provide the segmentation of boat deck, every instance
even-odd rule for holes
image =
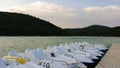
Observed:
[[[96,68],[120,68],[120,44],[113,44],[105,55],[102,59],[97,65]]]

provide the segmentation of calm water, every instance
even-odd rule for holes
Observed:
[[[35,49],[39,47],[46,48],[46,46],[51,45],[51,46],[60,44],[61,43],[66,43],[77,42],[81,41],[82,42],[86,41],[92,43],[98,43],[106,45],[108,45],[108,46],[113,43],[120,43],[120,37],[87,37],[81,36],[83,37],[79,36],[75,37],[76,36],[72,37],[73,36],[69,37],[53,37],[55,36],[51,37],[45,37],[37,36],[35,37],[0,37],[0,57],[4,57],[2,56],[7,55],[8,51],[12,49],[16,50],[18,52],[25,52],[23,51],[27,48]]]

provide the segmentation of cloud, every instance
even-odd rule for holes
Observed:
[[[116,18],[120,17],[120,6],[114,5],[110,6],[100,7],[89,7],[82,9],[83,12],[94,17],[95,15],[96,18],[101,17],[98,19],[107,19],[105,20],[110,19],[110,20],[113,19],[118,19]],[[92,14],[94,15],[91,15]]]
[[[89,6],[82,9],[67,8],[63,6],[58,5],[53,3],[43,2],[37,1],[31,4],[20,6],[13,7],[9,9],[9,11],[16,12],[18,12],[32,15],[48,21],[49,21],[54,24],[60,27],[67,28],[71,28],[75,27],[77,28],[86,26],[94,24],[99,24],[103,25],[112,26],[120,25],[120,18],[119,20],[120,16],[120,6],[114,5],[110,5],[101,7],[97,6],[99,7],[94,6],[90,7]]]
[[[90,12],[101,12],[112,11],[116,11],[120,10],[120,7],[115,5],[110,6],[100,7],[88,7],[83,9],[83,11]]]
[[[47,12],[47,14],[51,13],[55,13],[53,14],[58,13],[64,15],[65,12],[66,14],[66,12],[74,10],[75,9],[69,9],[65,8],[62,6],[57,5],[52,3],[42,2],[39,1],[35,2],[31,4],[22,6],[14,7],[10,9],[9,10],[9,11],[16,12],[28,13],[32,13],[30,12],[35,13],[37,12],[37,14],[46,14]],[[33,15],[34,15],[34,14],[33,13]]]

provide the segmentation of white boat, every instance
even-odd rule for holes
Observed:
[[[84,54],[78,54],[70,52],[68,52],[68,51],[63,49],[63,47],[54,47],[56,52],[57,50],[58,52],[57,53],[61,54],[74,59],[78,62],[83,62],[90,63],[94,63],[91,59],[87,58]],[[64,51],[64,52],[63,53],[63,51]]]
[[[68,65],[68,68],[76,68],[81,67],[82,64],[82,68],[84,66],[85,68],[85,65],[79,62],[76,62],[76,60],[72,58],[67,57],[63,55],[58,55],[53,52],[49,50],[45,50],[44,52],[47,58],[48,59],[53,60],[57,62],[61,62]]]
[[[27,62],[26,58],[23,57],[18,55],[14,50],[10,50],[12,51],[9,51],[8,56],[4,56],[2,59],[2,63],[3,62],[5,67],[8,68],[44,68],[40,66],[35,64],[36,63],[31,62]],[[0,65],[0,67],[1,67],[1,66]]]
[[[68,46],[67,47],[68,51],[76,54],[80,54],[84,55],[89,58],[92,59],[100,59],[98,58],[94,55],[92,55],[89,51],[85,50],[84,46],[78,45],[70,45]]]
[[[61,68],[59,67],[67,68],[67,65],[65,65],[61,62],[57,62],[54,60],[47,59],[44,55],[41,49],[37,49],[39,50],[26,50],[25,52],[25,56],[28,60],[37,64],[38,65],[42,66],[43,68],[47,67],[45,68]],[[56,67],[56,65],[57,65],[57,66]]]

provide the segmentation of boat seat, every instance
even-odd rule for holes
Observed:
[[[11,56],[18,57],[18,55],[16,51],[15,50],[11,50],[8,52],[8,56]]]
[[[25,49],[25,54],[27,58],[27,59],[36,60],[40,60],[45,58],[45,57],[41,49],[33,50],[27,49],[26,51]]]
[[[51,55],[51,57],[56,57],[54,53],[50,53]]]
[[[71,52],[70,48],[69,50],[68,48],[68,52]]]

